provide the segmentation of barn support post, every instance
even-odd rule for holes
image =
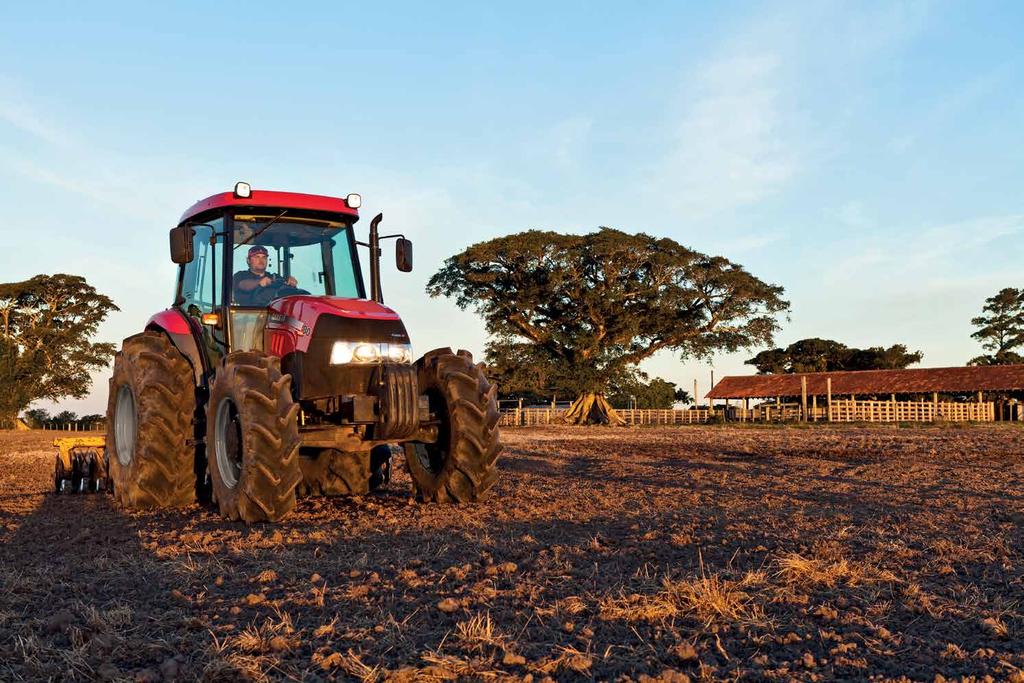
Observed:
[[[805,423],[808,421],[807,390],[807,380],[806,376],[801,376],[801,421]]]
[[[828,417],[827,420],[828,422],[832,422],[833,418],[832,411],[832,386],[831,377],[826,378],[827,400]]]
[[[811,417],[813,422],[817,422],[817,396],[816,394],[812,396],[812,402]]]

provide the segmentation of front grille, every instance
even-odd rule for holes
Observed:
[[[371,388],[371,381],[377,365],[357,365],[331,366],[330,357],[334,342],[339,340],[375,342],[408,343],[409,337],[401,320],[354,319],[331,315],[320,315],[312,333],[307,353],[297,352],[286,355],[282,360],[282,370],[293,376],[293,392],[295,400],[308,400],[346,395],[375,393]]]

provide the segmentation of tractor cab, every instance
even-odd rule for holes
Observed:
[[[251,189],[248,197],[210,197],[186,212],[181,224],[172,233],[172,248],[176,237],[181,253],[171,255],[180,263],[176,304],[203,329],[204,349],[215,359],[230,351],[261,351],[267,348],[266,336],[270,302],[289,296],[336,297],[362,299],[366,297],[353,227],[358,218],[356,195],[349,195],[341,205],[324,207],[335,211],[312,210],[298,205],[293,193],[260,193],[263,203],[277,202],[279,206],[244,206],[235,200],[251,198]]]

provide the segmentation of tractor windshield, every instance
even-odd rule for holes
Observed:
[[[266,306],[272,299],[293,294],[332,295],[357,298],[362,295],[351,233],[351,225],[343,222],[281,215],[271,214],[234,215],[232,303],[241,306]]]

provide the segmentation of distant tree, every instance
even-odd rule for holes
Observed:
[[[24,416],[29,425],[34,428],[41,428],[47,421],[51,419],[48,411],[41,408],[36,408],[25,411]]]
[[[815,338],[796,341],[785,349],[779,348],[763,351],[744,363],[757,367],[759,374],[776,374],[881,369],[903,369],[922,360],[923,355],[920,351],[910,352],[904,344],[896,344],[890,347],[871,347],[867,349],[851,348],[837,341]]]
[[[99,293],[80,276],[59,274],[36,276],[27,281],[0,284],[0,417],[12,418],[37,399],[57,400],[66,397],[83,398],[91,386],[89,371],[108,366],[115,349],[113,344],[91,342],[98,327],[110,311],[119,310],[109,298]]]
[[[790,372],[789,357],[785,349],[779,348],[769,349],[760,352],[753,358],[744,362],[746,364],[755,366],[760,374],[779,374]]]
[[[72,423],[78,421],[78,417],[76,413],[68,410],[64,410],[53,416],[52,420],[59,423]]]
[[[612,387],[608,395],[608,401],[616,408],[627,408],[631,406],[642,409],[666,409],[671,408],[675,400],[677,390],[674,384],[661,378],[654,378],[647,381],[646,375],[640,375],[633,381],[624,385]]]
[[[904,369],[911,365],[918,363],[922,360],[923,354],[919,351],[910,352],[904,344],[896,344],[890,347],[871,347],[867,349],[852,349],[845,363],[846,369],[851,370],[894,369]]]
[[[89,424],[103,421],[106,419],[104,414],[89,414],[81,417],[78,421],[84,424]]]
[[[676,389],[674,393],[674,401],[686,405],[693,403],[694,399],[690,395],[688,391],[681,389]]]
[[[1021,356],[1012,350],[1024,346],[1024,289],[1004,288],[1000,292],[986,300],[982,315],[972,319],[970,323],[979,329],[971,336],[982,343],[983,348],[993,353],[976,357],[969,362],[970,365],[992,365],[1015,364],[1023,362]]]
[[[1024,355],[1011,351],[1003,351],[995,354],[978,356],[970,360],[968,364],[975,366],[990,366],[1005,365],[1024,364]]]
[[[577,398],[565,416],[570,423],[621,422],[603,395],[609,386],[628,381],[639,362],[665,348],[687,357],[706,357],[717,351],[732,351],[769,344],[778,328],[776,315],[789,309],[781,287],[765,283],[727,259],[698,253],[669,239],[603,228],[585,236],[533,230],[481,242],[448,259],[428,283],[427,292],[432,296],[452,296],[460,308],[474,307],[483,317],[490,337],[486,360],[496,368],[496,378],[523,387],[533,383],[572,392]]]

